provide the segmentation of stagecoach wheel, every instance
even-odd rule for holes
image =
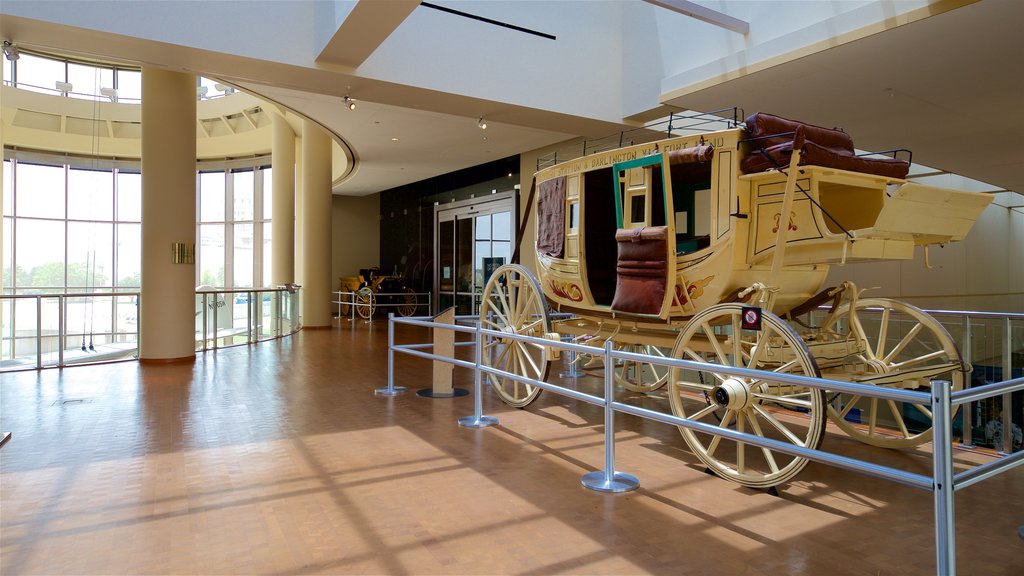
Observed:
[[[481,324],[483,328],[513,334],[542,338],[550,330],[544,296],[537,281],[526,268],[516,264],[507,264],[493,272],[484,290],[481,305]],[[501,337],[485,336],[482,357],[483,364],[507,372],[542,381],[546,379],[549,367],[545,346]],[[509,378],[487,374],[488,380],[500,399],[510,406],[522,408],[534,401],[543,389]]]
[[[859,352],[854,351],[841,365],[827,371],[826,376],[837,379],[870,382],[872,378],[883,378],[877,385],[895,388],[930,391],[934,380],[949,381],[954,392],[963,388],[965,376],[961,354],[951,336],[939,322],[923,311],[909,304],[885,298],[858,299],[855,305],[856,315],[863,330],[860,338],[850,325],[849,303],[841,306],[833,317],[833,324],[823,327],[849,339],[862,339]],[[907,403],[840,393],[827,392],[829,417],[835,424],[852,437],[867,444],[889,448],[913,447],[932,439],[932,416],[930,403]]]
[[[402,303],[397,308],[399,315],[406,317],[414,315],[417,309],[417,297],[413,289],[408,287],[402,289],[403,294],[402,294],[397,297]]]
[[[824,395],[821,390],[772,382],[768,379],[741,377],[711,371],[705,372],[672,368],[668,374],[670,404],[674,415],[696,422],[722,427],[808,448],[817,449],[823,439],[826,419]],[[762,312],[762,329],[758,331],[741,329],[742,304],[721,304],[702,311],[688,322],[678,336],[670,356],[674,358],[813,377],[819,377],[817,365],[803,341],[781,318],[767,312]],[[690,448],[709,469],[719,476],[752,488],[768,488],[792,479],[806,466],[808,459],[679,427],[680,431]]]
[[[665,366],[629,360],[622,360],[614,368],[614,381],[630,391],[641,393],[648,393],[659,389],[664,386],[668,379],[669,368]],[[665,351],[657,346],[640,344],[626,344],[617,344],[616,348],[623,351],[661,357],[665,357]]]
[[[364,287],[355,292],[356,313],[362,318],[368,320],[372,317],[376,307],[375,296],[372,290],[368,287]]]

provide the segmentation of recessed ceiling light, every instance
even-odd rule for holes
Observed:
[[[398,142],[400,138],[394,137],[390,139],[392,140],[390,141],[394,142]]]

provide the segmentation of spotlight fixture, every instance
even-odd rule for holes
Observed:
[[[487,124],[483,117],[479,117],[477,125],[482,130],[486,130],[487,128]]]
[[[100,87],[100,94],[108,99],[112,102],[117,102],[118,97],[116,89],[107,87]]]
[[[356,110],[356,100],[347,95],[346,95],[343,100],[349,110]]]
[[[3,53],[7,60],[12,61],[12,62],[18,60],[20,56],[20,52],[18,48],[13,44],[9,41],[3,41],[2,49]]]

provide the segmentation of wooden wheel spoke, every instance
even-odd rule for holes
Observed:
[[[710,325],[706,321],[700,325],[707,339],[711,344],[720,363],[724,365],[729,365],[726,353],[724,351],[716,335]],[[703,362],[707,360],[693,353],[694,359]],[[691,352],[693,351],[687,348],[687,352]]]
[[[807,391],[796,394],[786,395],[779,395],[751,390],[751,395],[753,398],[772,403],[791,406],[811,410],[813,406],[810,398],[811,392]]]
[[[933,418],[932,417],[932,413],[929,406],[921,404],[911,404],[914,408],[929,419]]]
[[[911,436],[907,428],[903,415],[893,400],[886,400],[887,404],[893,417],[897,424],[904,438],[905,437]]]
[[[878,406],[878,398],[870,398],[869,403],[870,404],[869,415],[868,434],[873,436],[875,434],[877,426]]]
[[[936,351],[897,363],[890,364],[890,368],[895,371],[896,371],[927,362],[932,360],[945,358],[946,354],[945,350],[936,350]]]
[[[687,417],[691,420],[699,421],[706,416],[715,412],[718,408],[718,406],[711,404]]]
[[[746,469],[746,443],[738,441],[736,444],[736,471],[742,474]],[[746,432],[745,425],[746,419],[742,413],[738,413],[736,420],[736,431],[742,433]]]
[[[905,347],[916,338],[917,334],[925,327],[919,322],[911,329],[907,333],[900,341],[883,359],[883,362],[890,363],[895,356],[902,352]],[[879,342],[879,347],[881,348],[883,342]]]
[[[534,358],[530,353],[526,346],[526,343],[520,342],[515,342],[519,351],[520,358],[525,360],[529,365],[532,370],[530,376],[535,378],[541,374],[542,370],[537,364]],[[542,348],[540,353],[543,353]]]
[[[764,350],[770,338],[771,328],[770,326],[764,326],[762,331],[758,332],[754,346],[749,355],[749,359],[745,366],[746,368],[751,369],[757,368],[758,361],[764,356],[765,350]]]
[[[879,326],[879,331],[876,342],[876,348],[874,352],[874,358],[880,358],[882,357],[887,336],[891,310],[889,307],[883,307],[882,316]]]
[[[780,470],[775,460],[772,452],[768,448],[760,447],[763,455],[772,473],[776,473]],[[754,414],[745,414],[755,434],[762,437],[766,437],[758,423]]]
[[[721,436],[714,435],[706,450],[707,456],[713,456],[721,441]],[[718,426],[722,428],[727,428],[735,413],[735,411],[727,409],[723,417]]]
[[[772,414],[761,406],[755,405],[754,410],[771,425],[782,434],[792,443],[799,446],[806,446],[805,442],[795,435],[792,430],[781,422]]]
[[[837,413],[840,418],[845,418],[848,414],[863,397],[858,395],[856,396],[851,396],[849,401],[845,405],[842,411]],[[845,398],[844,396],[840,396],[840,398]]]

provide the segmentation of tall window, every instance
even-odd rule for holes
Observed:
[[[270,280],[270,226],[271,170],[269,166],[258,166],[253,168],[202,171],[198,178],[197,212],[198,216],[197,233],[198,249],[197,284],[212,287],[244,288],[266,286]]]
[[[138,162],[80,161],[67,157],[7,150],[4,163],[2,228],[3,240],[1,289],[7,294],[24,294],[93,291],[138,291],[141,285],[141,178]],[[219,287],[260,287],[269,282],[270,248],[270,167],[261,165],[267,158],[246,161],[250,167],[198,172],[197,284]]]

